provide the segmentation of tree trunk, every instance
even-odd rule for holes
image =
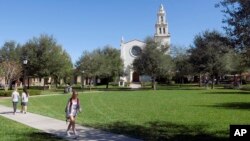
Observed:
[[[56,86],[57,89],[58,87],[58,78],[57,76],[55,80]]]
[[[153,89],[156,90],[156,80],[154,76],[153,79]]]
[[[211,89],[214,89],[214,74],[212,77],[212,82]]]
[[[8,91],[9,87],[9,81],[7,81],[7,82],[4,86],[5,91]]]
[[[154,89],[154,78],[152,76],[151,84],[151,88]]]
[[[201,78],[202,76],[200,72],[199,77],[199,87],[203,86],[202,85],[202,79]]]
[[[27,77],[28,79],[28,84],[27,89],[29,89],[29,85],[30,81],[29,83],[29,77]]]
[[[184,83],[183,77],[181,77],[181,81],[180,86],[181,87]]]
[[[106,89],[110,88],[109,87],[109,78],[106,83]]]
[[[89,91],[91,91],[92,82],[92,78],[90,78],[89,81]]]
[[[45,90],[45,77],[44,79],[43,90]]]
[[[12,86],[12,81],[10,79],[9,85],[9,89],[12,90],[13,89]]]
[[[242,85],[242,72],[240,72],[240,85]]]

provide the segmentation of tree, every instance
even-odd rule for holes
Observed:
[[[22,50],[22,56],[27,56],[28,60],[27,68],[27,72],[28,76],[30,76],[42,78],[54,77],[54,78],[56,82],[61,78],[72,71],[72,65],[70,57],[65,50],[62,49],[62,48],[53,37],[54,36],[43,35],[39,35],[41,36],[37,38],[35,37],[27,42],[23,47]],[[44,86],[45,84],[47,82],[44,82]]]
[[[9,87],[11,90],[12,86],[12,81],[17,80],[18,80],[20,76],[22,71],[22,67],[20,67],[21,62],[20,57],[21,45],[16,43],[15,41],[6,41],[2,47],[1,46],[0,53],[0,60],[1,66],[0,73],[0,77],[4,78],[6,81],[7,85],[5,85],[7,90]],[[12,66],[13,65],[15,66]]]
[[[92,52],[89,52],[85,51],[81,57],[77,62],[76,64],[76,68],[80,74],[83,70],[84,72],[85,77],[92,79],[97,76],[105,80],[106,80],[106,88],[108,88],[110,80],[111,82],[115,76],[119,76],[119,75],[122,70],[123,66],[122,61],[120,57],[120,51],[110,46],[106,46],[102,49],[97,49]]]
[[[216,31],[206,31],[201,34],[197,35],[194,40],[194,45],[189,51],[191,55],[190,56],[190,61],[193,65],[194,69],[197,73],[202,74],[208,73],[211,77],[212,83],[212,90],[214,87],[214,78],[215,80],[216,76],[218,81],[218,77],[230,71],[230,70],[227,66],[232,62],[229,62],[232,61],[229,57],[231,56],[227,53],[231,53],[232,49],[230,40],[226,37]]]
[[[133,69],[141,75],[147,75],[151,76],[152,80],[152,86],[155,91],[156,89],[156,79],[161,76],[166,75],[166,74],[171,72],[173,68],[173,64],[170,55],[166,54],[166,48],[161,48],[161,46],[152,38],[150,37],[146,39],[146,44],[145,48],[143,48],[141,55],[136,58],[133,63]]]
[[[21,50],[21,45],[16,43],[15,41],[7,41],[7,43],[6,41],[0,50],[0,55],[1,59],[7,61],[7,60],[11,61],[9,60],[14,61],[22,61],[20,60]]]
[[[65,77],[70,77],[68,76],[72,75],[72,70],[73,66],[71,62],[71,59],[69,55],[66,51],[62,50],[61,46],[56,48],[55,47],[53,53],[54,51],[53,59],[49,62],[50,70],[50,77],[51,75],[54,79],[56,86],[56,88],[61,79],[63,79]]]
[[[84,72],[84,74],[85,78],[90,79],[88,80],[92,81],[93,78],[98,75],[99,66],[99,62],[98,55],[97,53],[93,53],[86,51],[84,51],[82,55],[78,61],[76,63],[76,65],[75,65],[79,75],[80,74],[83,72]],[[89,83],[89,87],[91,90],[91,83],[90,81]]]
[[[189,61],[189,59],[190,55],[188,54],[187,49],[182,47],[178,47],[174,46],[173,48],[172,46],[172,55],[175,66],[175,68],[176,76],[175,74],[176,79],[180,79],[179,83],[180,82],[182,85],[184,82],[184,77],[192,74],[193,70],[192,65]]]
[[[0,63],[1,73],[5,78],[7,85],[5,85],[5,90],[9,90],[7,89],[10,88],[12,84],[12,81],[17,80],[19,79],[22,73],[22,68],[19,62],[13,61],[4,61]]]
[[[100,52],[100,59],[99,57],[101,63],[99,73],[100,77],[106,79],[106,88],[108,88],[109,84],[113,79],[114,77],[118,77],[121,73],[123,69],[123,63],[121,58],[120,57],[120,51],[110,46],[105,46]]]
[[[228,25],[223,28],[225,29],[227,33],[231,38],[234,43],[234,45],[239,52],[243,54],[243,59],[248,62],[248,67],[250,64],[250,27],[250,1],[248,0],[221,0],[221,2],[216,6],[221,6],[224,8],[221,12],[225,13],[225,17],[222,22],[227,24]]]

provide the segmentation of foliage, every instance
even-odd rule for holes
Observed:
[[[76,65],[76,69],[78,73],[79,74],[83,75],[86,79],[90,79],[91,82],[93,78],[98,75],[99,70],[99,66],[100,62],[98,60],[98,56],[99,58],[98,54],[96,54],[93,52],[84,51],[82,55],[78,61],[77,60],[75,67]],[[90,81],[89,83],[91,83]],[[91,90],[91,87],[90,88]]]
[[[14,41],[7,41],[7,43],[6,41],[2,47],[1,46],[0,53],[0,59],[3,61],[14,61],[22,63],[20,62],[21,60],[20,61],[21,55],[20,57],[21,53],[21,46],[20,44],[16,44],[16,42]]]
[[[193,72],[192,64],[189,62],[189,58],[190,56],[187,51],[188,50],[182,47],[178,47],[174,46],[176,47],[172,47],[172,52],[173,60],[175,64],[175,68],[176,76],[177,79],[181,79],[181,83],[183,83],[184,80],[183,80],[186,75],[187,78],[187,76],[192,74]]]
[[[109,46],[105,46],[103,50],[101,50],[100,59],[101,59],[100,61],[102,62],[100,68],[100,77],[106,79],[107,83],[106,88],[108,88],[109,82],[111,82],[112,81],[114,77],[119,77],[121,75],[123,68],[123,63],[121,58],[120,57],[120,51],[117,49],[113,48]]]
[[[12,81],[17,80],[19,79],[22,73],[22,68],[19,62],[13,61],[9,60],[11,61],[4,61],[0,63],[1,73],[2,71],[2,77],[4,77],[8,85],[6,86],[5,84],[6,89],[5,87],[6,91],[10,85],[11,86]]]
[[[232,56],[234,53],[231,46],[231,43],[228,38],[216,31],[205,31],[205,32],[196,36],[194,40],[194,46],[189,50],[190,54],[190,61],[193,65],[194,69],[197,73],[207,73],[211,76],[212,84],[212,89],[213,87],[215,77],[217,77],[229,72],[232,70],[233,56]]]
[[[1,96],[8,97],[6,96],[11,96],[11,92],[9,91],[4,91],[0,90],[0,98]]]
[[[244,61],[248,61],[248,68],[250,64],[250,27],[249,29],[250,21],[250,1],[248,0],[221,0],[221,2],[216,6],[222,6],[224,9],[222,11],[225,15],[225,17],[222,22],[227,24],[228,25],[224,27],[227,33],[231,38],[234,43],[236,49],[241,52],[244,56]]]
[[[29,89],[28,91],[30,96],[37,95],[41,95],[43,91],[39,90],[31,90]],[[13,91],[8,90],[10,91],[1,91],[0,89],[0,96],[9,97],[11,96],[12,92]],[[19,90],[20,96],[21,94],[21,92],[23,91]]]
[[[7,90],[10,85],[14,80],[18,80],[21,75],[22,71],[20,56],[21,49],[21,45],[16,43],[15,41],[8,41],[4,43],[4,44],[0,49],[0,80],[3,79],[4,79],[7,81],[7,85],[5,85],[6,89]]]
[[[165,76],[170,73],[173,69],[173,64],[170,55],[166,54],[165,48],[161,48],[157,42],[155,42],[153,38],[150,37],[146,39],[146,44],[145,48],[143,48],[141,55],[136,58],[133,63],[133,69],[137,72],[142,75],[147,75],[151,76],[153,83],[153,88],[156,89],[156,78],[163,76]]]
[[[119,76],[121,73],[123,66],[122,61],[120,57],[120,51],[110,46],[106,46],[102,49],[97,49],[92,52],[89,52],[85,51],[80,59],[77,61],[76,65],[77,71],[78,69],[80,73],[83,73],[86,78],[91,78],[91,79],[97,76],[100,78],[105,79],[106,79],[107,83],[106,88],[108,88],[109,83],[115,76]]]
[[[55,78],[56,82],[61,78],[70,74],[72,70],[72,65],[70,57],[66,51],[62,49],[62,48],[53,37],[54,36],[43,35],[39,35],[41,36],[37,38],[35,37],[27,42],[23,47],[22,52],[22,56],[27,56],[28,60],[27,68],[28,72],[27,72],[29,76],[32,76],[41,78],[46,77],[44,78],[51,76]]]

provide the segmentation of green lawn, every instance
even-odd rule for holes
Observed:
[[[177,140],[198,140],[196,141],[205,140],[228,140],[229,134],[229,124],[250,124],[250,91],[230,90],[221,89],[211,90],[192,89],[188,90],[184,89],[182,90],[162,90],[154,91],[150,90],[132,91],[109,91],[105,92],[80,94],[80,96],[83,112],[79,114],[78,123],[86,126],[90,126],[117,133],[127,134],[128,135],[146,140],[168,140],[172,141]],[[29,108],[28,110],[36,113],[60,119],[65,120],[64,110],[66,102],[70,95],[56,95],[58,96],[38,97],[30,98]],[[10,100],[3,100],[0,104],[11,105]]]
[[[5,118],[1,116],[0,117],[0,140],[3,141],[43,141],[47,140],[52,141],[58,141],[63,139],[61,139],[56,137],[49,134],[43,133],[38,130],[34,129],[24,125],[11,120]]]

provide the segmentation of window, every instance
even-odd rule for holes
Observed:
[[[138,46],[133,46],[131,50],[132,55],[136,57],[140,55],[142,52],[141,48]]]
[[[167,33],[165,32],[165,28],[163,28],[163,34]]]
[[[162,34],[162,31],[160,27],[159,30],[160,34]]]
[[[163,16],[161,16],[161,22],[163,22]]]

